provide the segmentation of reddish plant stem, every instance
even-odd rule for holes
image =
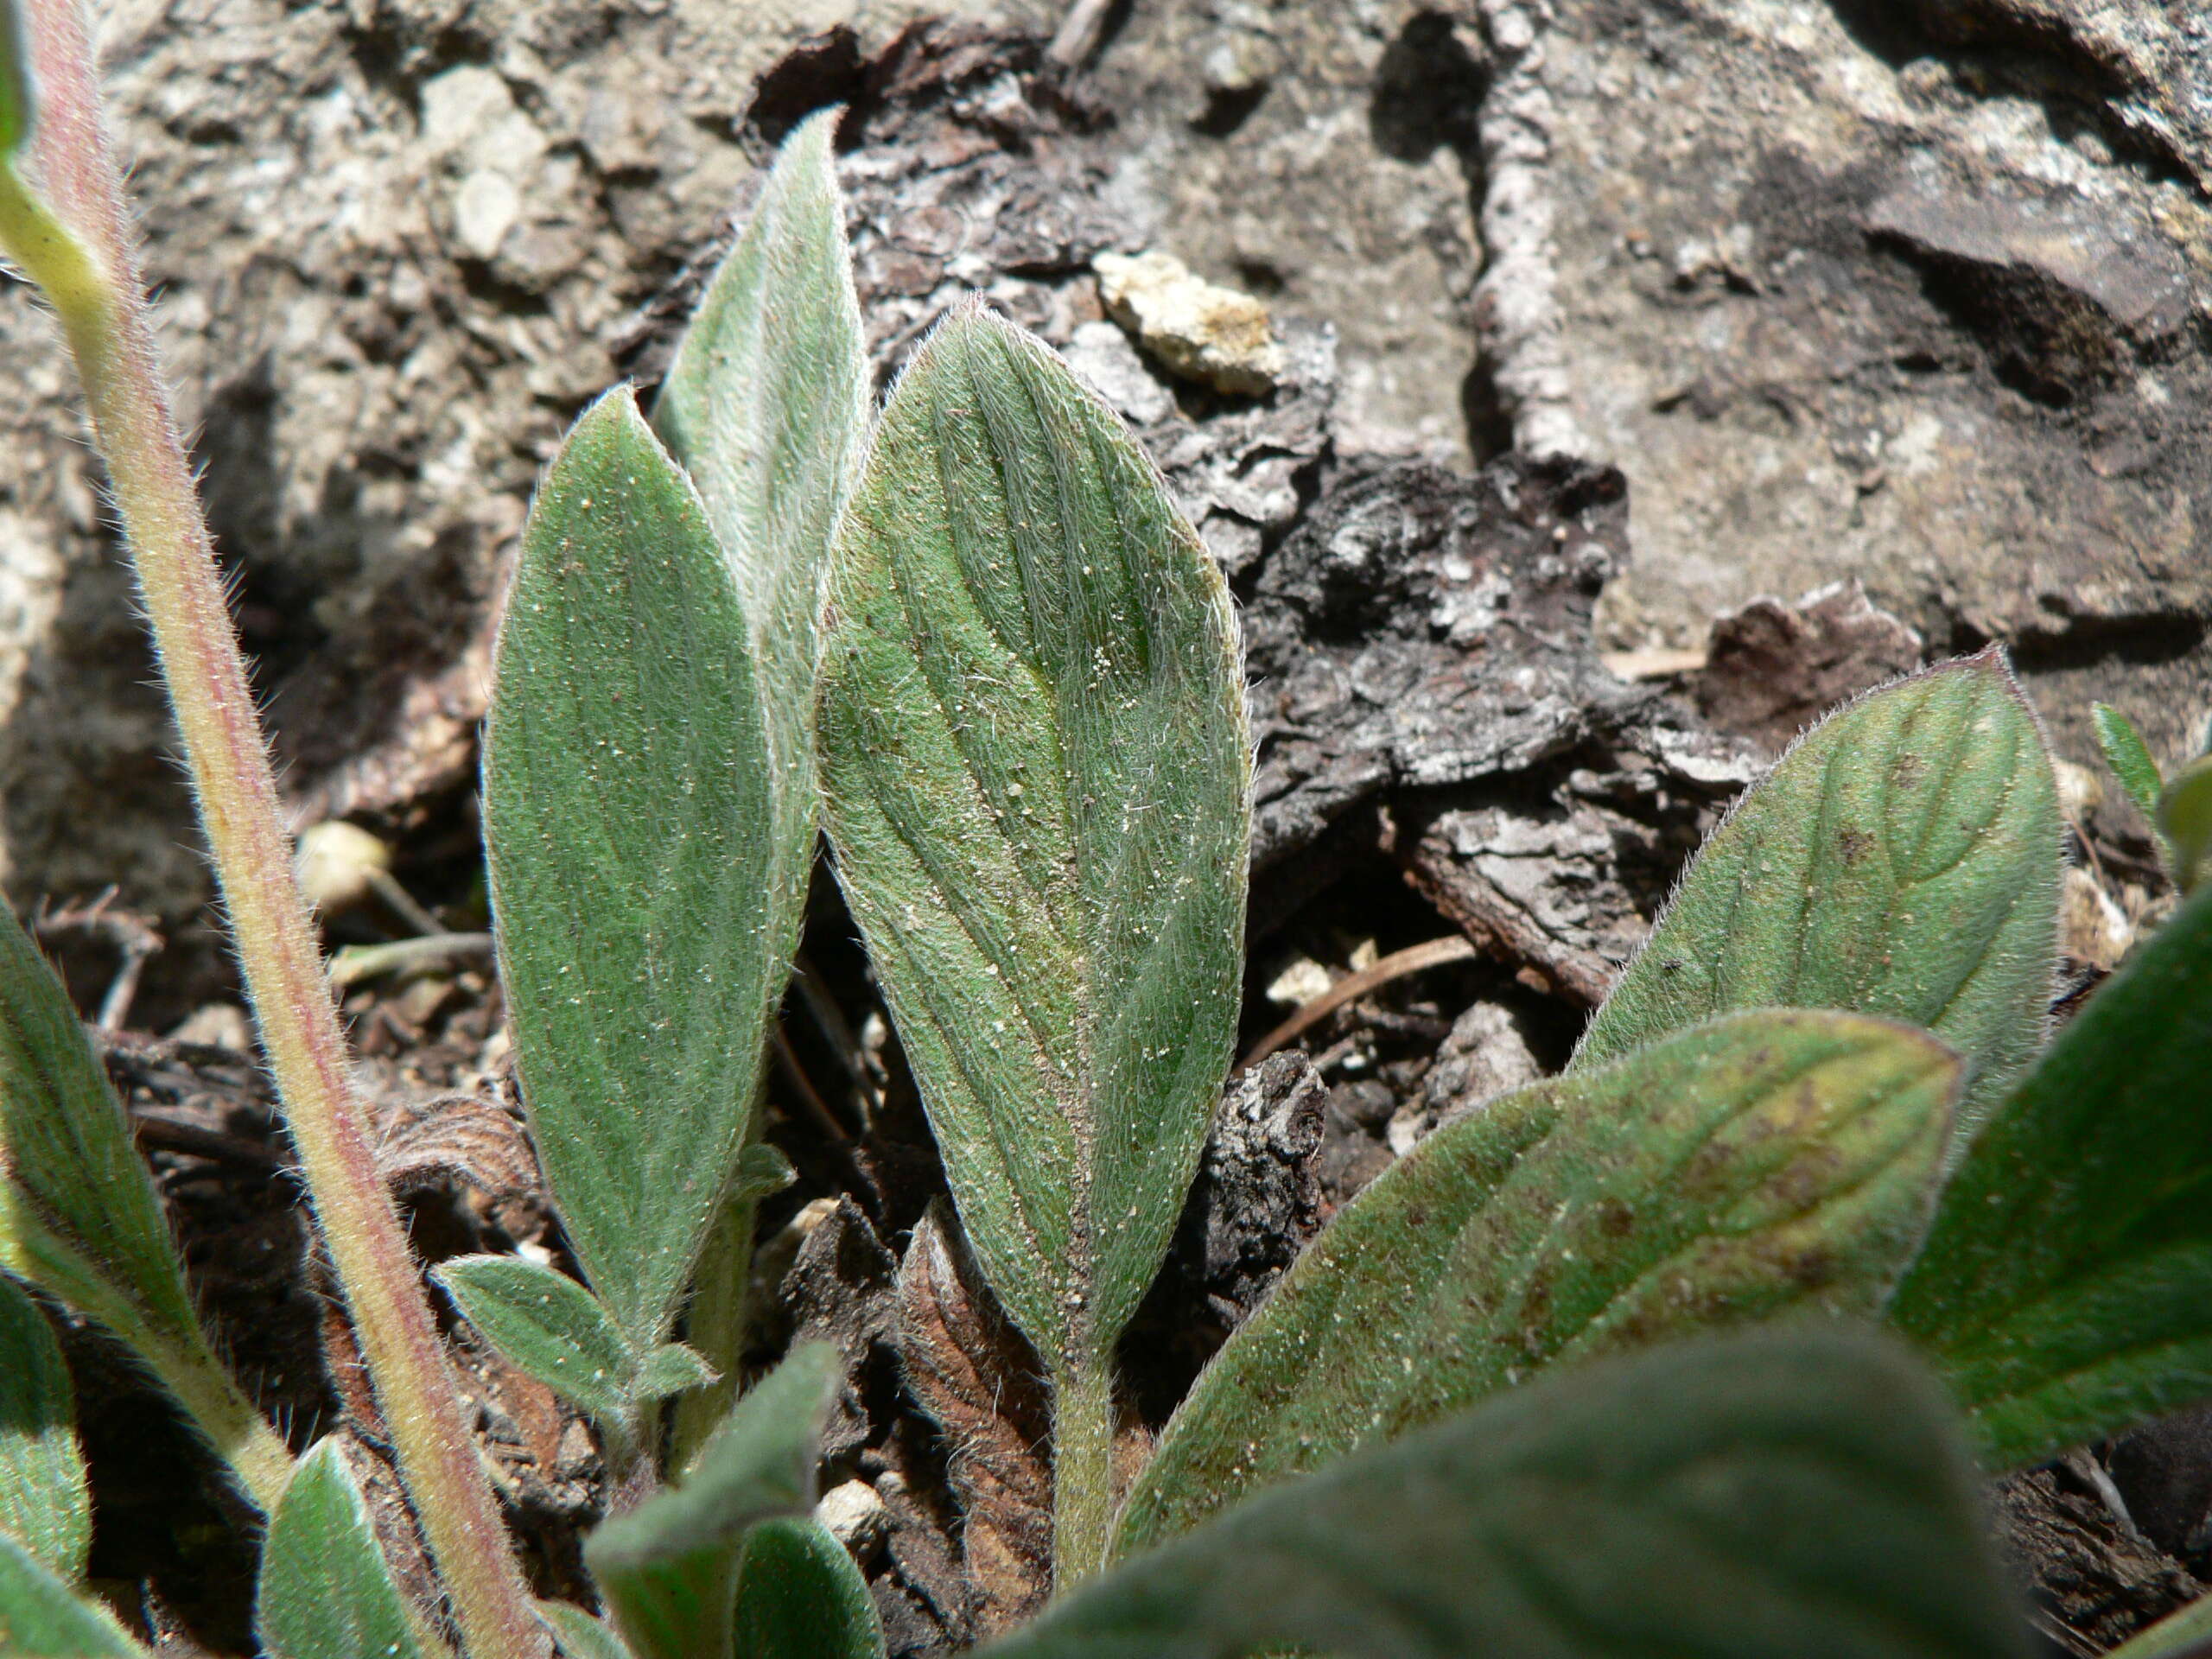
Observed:
[[[540,1659],[550,1645],[529,1597],[476,1451],[415,1260],[373,1157],[308,912],[293,875],[290,841],[194,481],[162,384],[120,184],[103,128],[89,46],[75,0],[20,0],[29,22],[40,99],[33,148],[42,203],[16,189],[0,213],[10,253],[48,293],[76,358],[97,442],[112,482],[260,1033],[315,1206],[419,1520],[445,1582],[470,1659]]]

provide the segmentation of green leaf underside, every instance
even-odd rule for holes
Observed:
[[[1733,1016],[1676,1036],[1620,1062],[1502,1096],[1428,1139],[1346,1207],[1216,1357],[1172,1421],[1123,1510],[1116,1551],[1123,1557],[1180,1533],[1242,1495],[1472,1405],[1549,1365],[1685,1333],[1805,1313],[1876,1316],[1925,1233],[1958,1080],[1957,1058],[1923,1033],[1858,1015],[1771,1011]]]
[[[0,906],[0,1268],[38,1287],[146,1352],[217,1370],[198,1329],[179,1262],[146,1169],[131,1140],[124,1114],[90,1048],[67,995],[12,914]]]
[[[1039,342],[971,305],[918,351],[886,413],[868,470],[844,519],[820,718],[829,817],[842,880],[916,1071],[961,1216],[991,1284],[1049,1363],[1081,1366],[1103,1355],[1149,1285],[1183,1202],[1230,1052],[1241,988],[1249,745],[1226,586],[1120,423]]]
[[[643,1399],[658,1400],[712,1383],[719,1379],[715,1369],[695,1351],[681,1343],[664,1344],[647,1357],[638,1372],[637,1391]]]
[[[417,1659],[421,1653],[404,1603],[377,1541],[365,1503],[337,1442],[326,1439],[303,1457],[270,1521],[264,1547],[257,1592],[256,1629],[270,1659]]]
[[[145,1650],[131,1640],[106,1610],[79,1596],[13,1539],[0,1533],[0,1652],[10,1659],[146,1659]]]
[[[882,1659],[885,1649],[881,1624],[867,1581],[844,1548],[827,1529],[810,1518],[762,1522],[747,1535],[738,1591],[732,1659]]]
[[[569,1604],[547,1601],[537,1604],[540,1615],[552,1630],[562,1659],[633,1659],[627,1648],[611,1628],[581,1608]]]
[[[620,389],[582,416],[548,473],[533,508],[502,633],[485,764],[485,827],[501,967],[534,1142],[577,1257],[600,1300],[632,1347],[647,1350],[664,1337],[707,1228],[718,1215],[754,1108],[766,1020],[785,972],[783,952],[767,938],[772,833],[763,717],[736,589],[696,497]]]
[[[795,1347],[779,1366],[741,1398],[680,1483],[598,1529],[585,1543],[586,1563],[637,1659],[688,1659],[728,1651],[739,1567],[746,1531],[762,1519],[804,1511],[811,1504],[817,1433],[842,1371],[837,1351],[825,1343],[806,1343]]]
[[[1965,1057],[1968,1077],[1954,1145],[1962,1145],[2039,1044],[2053,983],[2061,831],[2053,769],[2031,709],[1995,650],[1934,667],[1843,709],[1804,736],[1704,846],[1650,936],[1584,1034],[1574,1064],[1598,1064],[1718,1014],[1756,1007],[1840,1007],[1928,1027]]]
[[[986,1652],[990,1659],[1215,1659],[1295,1648],[1346,1659],[1457,1659],[1468,1655],[1617,1659],[1644,1655],[1792,1656],[1792,1659],[1989,1659],[2021,1652],[2020,1630],[1983,1544],[1973,1482],[1936,1392],[1902,1354],[1856,1333],[1805,1332],[1682,1344],[1556,1376],[1239,1506],[1211,1525],[1110,1573]]]
[[[75,1437],[73,1393],[69,1375],[47,1319],[33,1300],[11,1281],[0,1276],[0,1531],[10,1535],[47,1569],[68,1584],[83,1578],[91,1541],[91,1515],[85,1470]]]
[[[808,877],[813,861],[817,803],[812,740],[814,686],[835,518],[858,468],[867,434],[869,377],[831,148],[840,110],[816,113],[786,139],[741,235],[708,288],[677,350],[653,411],[655,426],[694,481],[731,567],[753,633],[772,760],[770,942],[780,959],[794,951]]]
[[[435,1272],[466,1319],[512,1364],[602,1422],[625,1422],[637,1395],[638,1357],[592,1293],[554,1268],[518,1256],[482,1255],[458,1258],[442,1264]]]
[[[2212,1394],[2212,891],[2196,895],[2093,996],[1976,1140],[1944,1192],[1925,1249],[1895,1301],[1892,1320],[1933,1356],[1975,1422],[1986,1457],[2002,1467],[2025,1465]]]
[[[2156,823],[2158,804],[2163,785],[2159,768],[2135,726],[2109,704],[2095,703],[2091,709],[2094,730],[2108,767],[2147,821]]]

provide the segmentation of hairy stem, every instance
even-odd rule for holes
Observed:
[[[35,200],[0,166],[0,245],[48,295],[74,353],[99,448],[109,471],[264,1046],[311,1195],[417,1516],[443,1576],[470,1659],[537,1659],[550,1645],[532,1608],[481,1467],[410,1249],[373,1160],[308,912],[294,879],[289,836],[191,471],[167,403],[117,173],[103,130],[88,44],[74,0],[24,0],[41,99],[33,143],[43,200]]]
[[[673,1433],[668,1464],[671,1476],[680,1477],[735,1402],[748,1313],[747,1299],[757,1201],[744,1198],[727,1205],[709,1235],[696,1270],[687,1313],[686,1341],[721,1373],[719,1381],[679,1396],[675,1407]]]
[[[1114,1419],[1111,1362],[1103,1355],[1057,1366],[1053,1380],[1053,1593],[1064,1594],[1097,1573],[1103,1564],[1110,1533],[1114,1504],[1113,1461]]]

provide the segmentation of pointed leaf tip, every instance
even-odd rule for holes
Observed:
[[[1964,1056],[1968,1075],[1954,1149],[1962,1146],[2039,1045],[2055,977],[2061,831],[2055,772],[2036,717],[1999,650],[1936,665],[1844,707],[1810,730],[1743,799],[1700,852],[1649,938],[1585,1033],[1574,1065],[1613,1059],[1668,1032],[1730,1010],[1776,1007],[1847,1009],[1928,1027]]]
[[[257,1591],[255,1624],[270,1659],[424,1659],[412,1619],[381,1550],[363,1497],[337,1441],[325,1439],[302,1459],[268,1526]]]
[[[75,1434],[73,1391],[69,1375],[45,1314],[12,1281],[0,1275],[0,1531],[12,1535],[48,1570],[73,1584],[84,1576],[91,1541],[90,1502],[85,1469]]]

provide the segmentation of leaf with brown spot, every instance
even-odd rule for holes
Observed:
[[[1176,1414],[1121,1517],[1116,1554],[1125,1557],[1175,1535],[1245,1493],[1464,1408],[1547,1366],[1709,1330],[1807,1315],[1868,1317],[1879,1313],[1926,1233],[1961,1073],[1960,1058],[1924,1033],[1859,1015],[1774,1010],[1732,1016],[1669,1038],[1615,1064],[1510,1093],[1432,1135],[1341,1212],[1215,1359]]]
[[[1050,1407],[1034,1351],[993,1301],[952,1216],[935,1200],[915,1230],[899,1274],[900,1353],[910,1391],[942,1430],[950,1451],[949,1475],[963,1513],[962,1541],[970,1575],[982,1596],[980,1634],[995,1634],[1017,1624],[1041,1605],[1051,1586],[1052,1478],[1044,1452],[1049,1436]]]

